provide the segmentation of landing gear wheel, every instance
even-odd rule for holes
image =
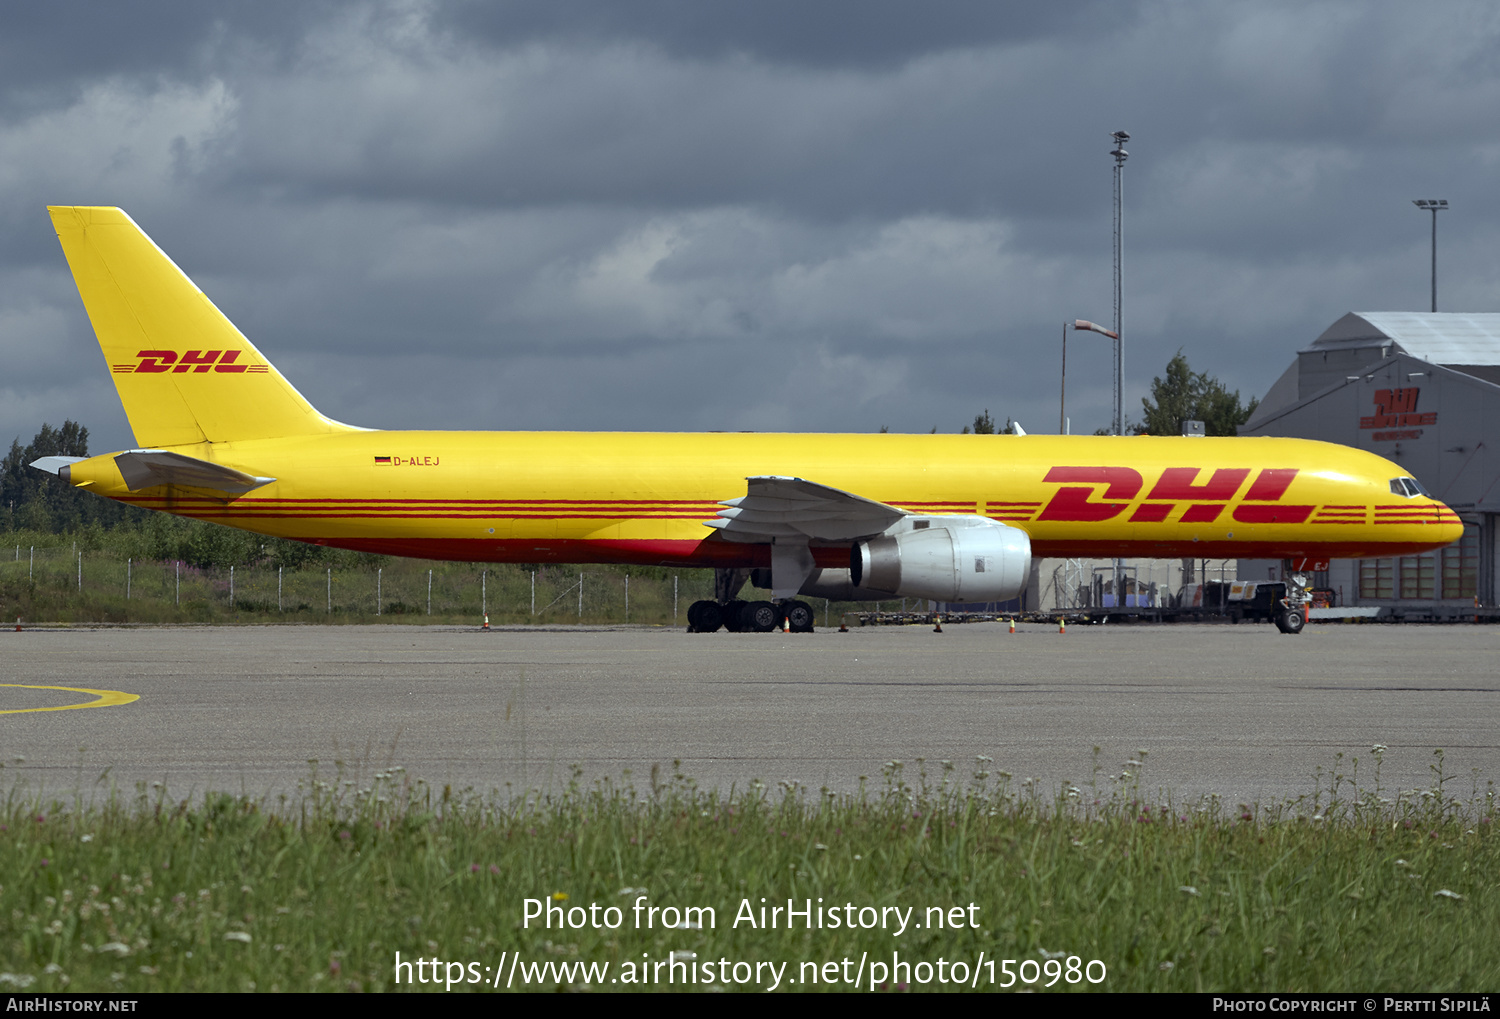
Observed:
[[[776,628],[782,617],[774,603],[762,601],[746,603],[740,614],[739,627],[740,631],[757,632],[769,632]]]
[[[721,626],[723,621],[723,614],[720,607],[716,602],[704,600],[693,603],[688,610],[689,632],[706,633],[716,632]]]
[[[741,632],[747,628],[742,623],[742,614],[749,603],[741,600],[733,600],[721,606],[721,616],[722,624],[728,632]]]
[[[812,632],[814,628],[814,617],[812,609],[807,605],[799,601],[793,601],[784,607],[786,619],[792,632]]]
[[[1303,606],[1285,606],[1276,612],[1275,624],[1282,633],[1292,635],[1301,633],[1306,623]]]

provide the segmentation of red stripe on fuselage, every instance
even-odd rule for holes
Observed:
[[[711,537],[700,540],[660,539],[586,539],[322,538],[302,536],[295,540],[367,552],[440,560],[473,562],[659,565],[690,567],[758,568],[770,566],[770,546],[735,543]],[[1161,541],[1134,540],[1130,541],[1034,541],[1034,558],[1098,557],[1203,558],[1312,559],[1390,557],[1432,550],[1430,544],[1370,541],[1300,541],[1292,544],[1273,541]],[[812,547],[815,563],[821,568],[845,568],[848,564],[848,546]]]

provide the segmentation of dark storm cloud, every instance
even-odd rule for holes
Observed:
[[[1044,3],[953,0],[918,6],[902,0],[765,0],[752,4],[702,2],[698,0],[638,0],[629,4],[543,0],[495,3],[465,0],[440,7],[433,18],[434,27],[497,47],[512,47],[535,42],[600,43],[627,40],[657,46],[674,57],[703,62],[735,57],[815,68],[887,68],[936,51],[985,47],[1054,35],[1096,39],[1135,17],[1129,6],[1092,0]]]
[[[825,221],[856,215],[888,216],[912,209],[973,213],[990,208],[1017,208],[1061,195],[1029,178],[1025,168],[1049,161],[1030,124],[1045,118],[1026,101],[1026,72],[1045,55],[1021,54],[1002,64],[972,50],[912,63],[891,72],[788,70],[742,60],[709,66],[665,59],[654,50],[618,45],[541,52],[516,51],[492,57],[466,53],[437,69],[430,54],[381,54],[378,76],[362,74],[337,54],[239,98],[237,158],[224,170],[238,187],[282,187],[311,200],[344,196],[512,207],[583,202],[667,209],[730,203],[768,205]]]
[[[312,24],[326,18],[336,5],[325,0],[258,0],[254,4],[227,0],[144,0],[128,3],[99,3],[92,0],[53,0],[45,4],[8,4],[0,21],[0,110],[9,116],[74,96],[85,82],[115,76],[198,78],[213,74],[226,49],[253,47],[267,54],[295,55],[299,40]]]
[[[979,3],[410,3],[35,5],[0,13],[0,331],[9,369],[0,380],[0,435],[87,412],[97,443],[128,445],[98,354],[42,208],[45,203],[121,204],[326,413],[362,424],[416,427],[753,428],[955,431],[984,407],[1038,431],[1056,428],[1059,324],[1066,318],[1110,319],[1110,129],[1132,131],[1126,181],[1127,412],[1177,349],[1246,394],[1263,393],[1295,351],[1348,309],[1425,308],[1428,224],[1409,199],[1445,196],[1455,205],[1442,224],[1444,307],[1495,308],[1494,175],[1500,156],[1500,16],[1486,3],[1399,4]],[[1069,408],[1077,431],[1106,421],[1110,380],[1104,348],[1070,343]]]

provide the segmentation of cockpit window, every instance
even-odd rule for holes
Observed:
[[[1414,477],[1402,477],[1390,480],[1390,488],[1393,494],[1409,498],[1420,497],[1432,498],[1429,494]]]

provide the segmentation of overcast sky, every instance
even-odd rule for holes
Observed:
[[[1039,433],[1057,430],[1060,324],[1077,317],[1111,321],[1111,130],[1131,132],[1125,176],[1125,392],[1129,418],[1176,350],[1247,397],[1262,395],[1301,347],[1347,311],[1427,309],[1430,219],[1411,199],[1448,198],[1439,226],[1440,310],[1500,312],[1500,8],[1492,3],[909,2],[644,0],[348,3],[74,2],[0,8],[0,437],[30,439],[42,422],[86,424],[94,453],[134,445],[44,206],[121,205],[322,412],[353,424],[393,428],[847,431],[957,431],[983,408]],[[1069,413],[1076,433],[1109,423],[1111,378],[1106,340],[1078,333],[1069,345]]]

